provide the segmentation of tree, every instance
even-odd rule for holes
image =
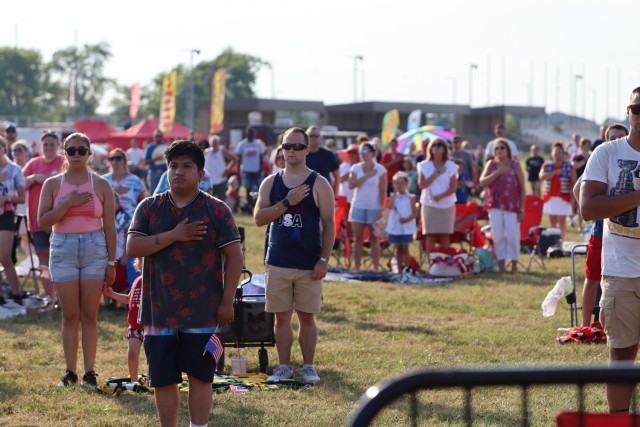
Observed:
[[[43,64],[41,55],[38,51],[5,47],[0,49],[0,114],[17,116],[22,115],[36,116],[40,113],[37,100],[41,96],[43,85],[46,80],[43,75]]]
[[[57,77],[59,82],[66,82],[66,86],[69,87],[72,70],[76,69],[76,108],[75,112],[79,115],[94,115],[105,92],[115,81],[104,76],[103,69],[108,59],[112,56],[109,45],[105,42],[93,45],[85,45],[80,49],[72,47],[57,51],[53,55],[52,59],[47,68],[53,75]],[[68,106],[68,97],[66,104]]]

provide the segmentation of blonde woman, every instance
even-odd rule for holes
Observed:
[[[422,231],[426,238],[426,253],[428,254],[435,245],[450,246],[450,235],[454,232],[455,214],[455,208],[458,173],[458,166],[450,160],[449,145],[443,138],[434,138],[428,145],[426,151],[426,160],[419,163],[417,167],[419,175],[419,187],[421,191],[420,201],[422,205],[421,209]]]
[[[46,180],[41,193],[38,214],[38,221],[41,228],[52,228],[50,270],[62,311],[62,339],[67,369],[59,385],[67,386],[77,384],[78,378],[76,373],[79,327],[82,326],[82,345],[85,373],[82,380],[85,385],[96,387],[97,383],[94,367],[98,335],[97,318],[99,303],[104,288],[112,285],[115,278],[116,252],[115,200],[113,191],[108,181],[89,170],[88,163],[91,152],[90,138],[81,133],[73,133],[65,139],[63,145],[65,162],[63,172]]]
[[[516,272],[520,249],[520,223],[523,217],[526,193],[524,175],[519,162],[512,157],[511,147],[506,140],[499,139],[494,143],[493,159],[488,162],[480,178],[480,184],[486,188],[484,207],[488,211],[492,232],[495,254],[500,272],[505,272],[505,263],[508,258],[511,262],[511,272]]]

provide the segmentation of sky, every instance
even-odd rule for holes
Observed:
[[[470,104],[474,107],[493,105],[532,105],[600,121],[608,117],[624,117],[630,91],[640,84],[640,60],[636,40],[638,31],[627,15],[638,11],[637,3],[630,0],[597,1],[593,0],[464,0],[324,1],[289,0],[131,1],[85,2],[66,0],[46,1],[24,0],[12,3],[10,15],[5,13],[0,31],[0,45],[39,50],[47,61],[56,50],[78,45],[108,42],[113,55],[104,72],[122,84],[148,84],[156,75],[190,63],[191,49],[200,49],[200,55],[194,55],[194,62],[213,59],[226,48],[256,56],[272,65],[259,70],[255,90],[258,97],[322,101],[328,105],[367,101],[384,101]]]

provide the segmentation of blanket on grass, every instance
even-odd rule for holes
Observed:
[[[366,282],[370,281],[385,282],[412,285],[436,285],[440,286],[453,280],[453,278],[439,278],[424,274],[418,273],[405,273],[397,274],[385,272],[366,272],[354,273],[344,269],[330,268],[324,280],[332,282]]]
[[[237,375],[215,375],[212,385],[213,391],[217,393],[227,392],[238,393],[244,393],[259,390],[276,390],[284,388],[298,390],[312,385],[294,380],[283,380],[276,382],[267,382],[268,375],[261,373],[249,373]],[[147,378],[142,374],[137,382],[131,382],[130,377],[108,377],[103,382],[98,384],[98,389],[108,394],[119,396],[124,394],[153,393],[153,387],[147,386]],[[180,392],[185,393],[189,391],[188,377],[183,373],[183,381],[178,386]]]

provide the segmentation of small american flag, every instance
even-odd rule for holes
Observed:
[[[209,339],[205,345],[203,355],[205,355],[207,351],[211,353],[216,363],[218,363],[223,354],[224,350],[223,345],[218,335],[214,332]]]

